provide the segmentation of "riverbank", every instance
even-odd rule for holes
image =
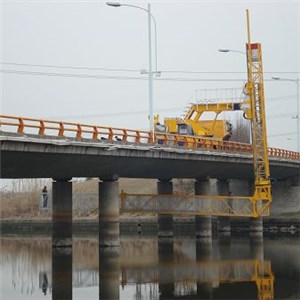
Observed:
[[[17,220],[0,220],[0,229],[1,235],[24,235],[47,234],[51,234],[52,226],[51,220],[28,220],[21,219]],[[263,226],[264,234],[275,235],[286,235],[300,236],[300,218],[274,217],[264,218]],[[157,232],[157,218],[149,216],[148,218],[133,217],[129,218],[128,217],[120,219],[120,229],[121,233],[138,233],[138,227],[140,228],[143,234]],[[98,230],[98,222],[97,218],[89,219],[78,219],[73,221],[73,233],[84,233],[88,232],[97,234]],[[194,235],[195,229],[195,223],[193,218],[177,218],[174,219],[174,234],[180,233],[181,234]],[[247,220],[236,218],[231,220],[231,230],[232,234],[240,235],[249,234],[249,228]],[[212,227],[214,236],[217,232],[217,218],[212,218]]]

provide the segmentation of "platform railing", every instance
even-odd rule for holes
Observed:
[[[210,151],[219,151],[231,153],[238,153],[243,154],[252,153],[252,148],[251,144],[237,142],[225,141],[215,139],[203,138],[192,136],[181,135],[158,132],[152,133],[148,131],[93,125],[77,123],[57,121],[44,119],[39,119],[4,115],[0,115],[0,132],[13,132],[21,135],[34,134],[42,137],[75,138],[79,140],[88,139],[95,141],[104,141],[124,143],[132,143],[140,145],[159,145],[167,147],[175,147],[181,149],[200,149]],[[269,156],[295,160],[300,160],[300,153],[282,149],[273,148],[269,148]]]

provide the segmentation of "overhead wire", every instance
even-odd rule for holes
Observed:
[[[104,79],[127,80],[141,80],[146,81],[149,79],[145,77],[139,77],[115,75],[112,76],[108,75],[83,74],[58,73],[52,72],[28,71],[20,70],[4,69],[0,69],[1,73],[9,74],[26,75],[41,76],[56,77],[73,78],[90,79]],[[186,82],[240,82],[244,82],[247,80],[244,78],[175,78],[177,77],[162,78],[154,77],[153,79],[156,81],[163,81]],[[265,79],[265,81],[274,81],[271,79]]]
[[[5,65],[23,66],[30,67],[51,68],[66,69],[85,70],[102,71],[106,71],[129,72],[139,72],[142,70],[140,69],[117,68],[98,67],[76,66],[71,66],[44,64],[36,64],[24,63],[10,62],[6,62],[0,61],[0,64]],[[193,74],[244,74],[247,72],[243,71],[200,71],[172,70],[162,70],[159,72],[164,73],[170,73]],[[264,73],[273,73],[290,74],[294,73],[296,74],[300,73],[300,72],[290,71],[264,71]]]
[[[286,136],[295,135],[298,133],[296,132],[287,132],[283,133],[275,134],[268,135],[268,138],[272,138],[282,136]]]
[[[83,70],[102,71],[108,71],[127,72],[139,72],[142,71],[138,69],[134,69],[114,68],[94,67],[70,66],[54,65],[34,64],[23,63],[7,62],[0,62],[0,64],[5,65],[19,66],[32,67],[49,68],[68,69]]]

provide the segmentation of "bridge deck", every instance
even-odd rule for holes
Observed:
[[[222,149],[197,149],[154,144],[140,144],[106,141],[101,140],[97,141],[84,139],[79,140],[75,138],[42,137],[38,135],[21,135],[1,132],[0,139],[1,163],[1,178],[57,178],[90,177],[110,178],[115,175],[120,177],[137,178],[157,178],[161,179],[180,178],[204,178],[208,177],[220,179],[253,179],[253,167],[251,153],[240,151],[230,151]],[[270,156],[271,176],[277,180],[281,180],[298,176],[300,169],[300,159],[294,159],[287,155],[283,157],[282,153],[275,155],[276,151],[273,151],[274,155]]]

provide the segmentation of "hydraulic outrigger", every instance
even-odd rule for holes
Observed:
[[[235,196],[209,196],[179,195],[142,195],[121,193],[121,211],[126,212],[148,214],[148,213],[198,215],[215,216],[259,217],[265,215],[269,215],[269,208],[272,201],[271,190],[269,161],[268,154],[266,128],[266,123],[262,58],[261,43],[251,43],[250,30],[249,11],[246,9],[247,23],[247,29],[248,41],[246,45],[248,80],[246,86],[246,92],[248,99],[243,103],[245,114],[245,118],[250,120],[251,124],[253,161],[254,169],[254,192],[252,196],[239,197]]]

